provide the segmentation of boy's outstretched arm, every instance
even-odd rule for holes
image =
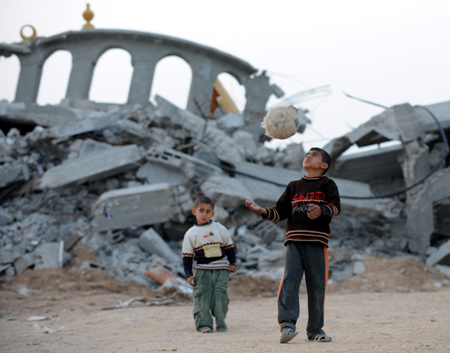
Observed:
[[[267,211],[266,208],[261,207],[255,203],[248,200],[245,201],[245,206],[249,208],[253,211],[266,215],[267,215]]]

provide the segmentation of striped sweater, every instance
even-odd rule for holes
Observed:
[[[187,231],[183,239],[182,252],[184,270],[186,278],[193,275],[193,268],[213,270],[222,269],[228,269],[229,264],[236,265],[236,257],[234,245],[227,229],[221,224],[210,220],[208,223],[201,225],[196,224]],[[208,247],[216,247],[216,250],[209,254]]]
[[[287,219],[285,242],[294,241],[320,242],[327,246],[330,234],[330,222],[332,217],[337,216],[340,212],[340,198],[338,189],[334,181],[326,176],[312,177],[303,176],[300,180],[293,181],[288,184],[284,192],[277,202],[275,207],[267,208],[267,215],[263,215],[264,219],[275,222]],[[320,206],[322,210],[322,216],[314,220],[310,219],[307,215],[309,204],[316,204]]]

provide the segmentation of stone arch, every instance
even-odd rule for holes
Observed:
[[[131,55],[127,50],[119,47],[109,47],[99,52],[99,55],[96,60],[92,80],[88,97],[91,100],[99,102],[117,103],[121,104],[126,103],[129,91],[133,69],[131,63]]]
[[[65,95],[69,79],[70,71],[72,64],[72,56],[70,52],[66,50],[56,50],[49,53],[44,59],[42,67],[42,73],[39,85],[37,99],[37,103],[41,105],[50,104],[59,104]]]
[[[159,95],[181,108],[184,109],[187,107],[189,97],[189,93],[192,80],[192,69],[188,62],[185,59],[178,55],[168,55],[158,61],[155,67],[155,74],[153,78],[150,100],[152,100],[155,95]]]
[[[197,115],[210,109],[214,83],[218,75],[223,72],[233,75],[241,85],[245,86],[246,97],[245,116],[256,121],[264,110],[268,99],[273,92],[265,73],[258,74],[256,69],[247,62],[216,49],[182,39],[151,33],[122,30],[91,29],[91,30],[65,32],[46,38],[36,39],[33,44],[25,48],[17,46],[0,46],[0,55],[7,56],[14,54],[19,57],[21,66],[15,97],[16,102],[36,102],[42,70],[43,59],[55,50],[65,49],[72,53],[73,63],[66,94],[66,103],[70,106],[78,101],[88,100],[95,66],[102,53],[111,48],[121,48],[131,53],[133,70],[127,103],[148,105],[155,67],[160,58],[170,55],[176,55],[186,60],[192,70],[192,79],[190,87],[187,109]]]
[[[0,58],[0,75],[1,79],[0,90],[0,100],[5,99],[9,101],[13,101],[17,87],[17,84],[20,71],[20,63],[19,59],[16,55],[12,55],[6,58],[4,57]]]

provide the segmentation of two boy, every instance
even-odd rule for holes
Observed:
[[[278,295],[278,320],[281,332],[280,343],[286,343],[292,340],[298,333],[296,329],[296,323],[300,314],[299,297],[299,288],[304,274],[307,285],[309,319],[306,328],[309,341],[330,342],[331,338],[323,331],[325,291],[328,279],[328,243],[330,232],[329,225],[332,217],[337,216],[340,212],[340,198],[338,189],[334,181],[324,175],[331,165],[331,158],[327,152],[317,147],[309,149],[302,164],[306,174],[299,180],[290,182],[274,207],[264,208],[246,199],[245,205],[252,210],[261,214],[263,219],[275,222],[287,219],[285,242],[286,250],[286,256],[283,277],[280,283]],[[202,321],[198,319],[201,315],[196,307],[196,290],[194,285],[194,315],[197,329],[202,330],[204,321],[211,330],[211,320]],[[226,254],[226,249],[233,243],[225,237],[221,247],[221,256],[231,254],[230,263],[235,263],[234,247]],[[188,259],[192,256],[192,246],[187,242],[185,251],[186,236],[183,245],[183,259]],[[186,273],[189,283],[193,283],[191,264],[184,260]],[[202,263],[203,246],[200,240],[195,254]],[[230,272],[234,272],[236,266],[230,267]],[[193,213],[197,213],[198,209],[194,208]]]

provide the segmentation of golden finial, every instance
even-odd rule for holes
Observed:
[[[83,18],[87,21],[86,24],[83,25],[82,29],[93,29],[94,27],[90,22],[93,18],[94,17],[94,13],[90,10],[90,5],[88,2],[86,10],[83,13]]]
[[[36,36],[36,29],[31,25],[24,25],[20,30],[20,34],[23,40],[33,40]],[[27,27],[31,28],[32,32],[32,34],[28,36],[25,35],[23,31],[24,31],[25,27],[26,29]]]

